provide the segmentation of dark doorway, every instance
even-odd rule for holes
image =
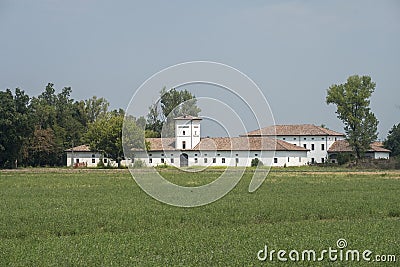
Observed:
[[[184,153],[180,155],[180,167],[187,167],[188,165],[188,155],[185,153]]]

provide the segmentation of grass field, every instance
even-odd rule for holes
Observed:
[[[127,170],[72,170],[32,169],[16,171],[0,171],[0,266],[146,266],[251,266],[255,265],[328,266],[396,266],[400,260],[400,172],[319,172],[312,169],[299,172],[272,171],[259,190],[254,193],[247,192],[252,172],[248,170],[238,186],[222,199],[209,205],[195,208],[178,208],[159,203],[143,192],[133,180]],[[336,241],[340,238],[346,238],[349,249],[370,250],[375,254],[396,254],[397,263],[357,262],[332,262],[327,259],[321,262],[283,262],[273,261],[259,262],[256,253],[267,245],[270,249],[299,250],[312,249],[316,251],[336,247]],[[184,175],[172,170],[164,170],[164,175],[175,183],[192,185],[197,181],[209,181],[219,176],[222,170]]]

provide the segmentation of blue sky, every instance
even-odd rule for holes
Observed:
[[[369,75],[378,84],[371,100],[371,106],[379,121],[380,138],[386,137],[388,130],[400,121],[400,2],[396,1],[144,1],[46,0],[1,0],[0,5],[0,89],[21,87],[30,95],[38,95],[48,82],[53,82],[58,89],[71,85],[74,99],[85,99],[94,95],[106,97],[114,108],[126,108],[135,90],[150,76],[164,68],[182,62],[197,60],[210,60],[230,65],[245,73],[257,83],[266,96],[278,124],[303,123],[325,124],[335,130],[342,130],[342,124],[334,115],[335,107],[325,105],[326,90],[331,84],[344,82],[352,74]]]

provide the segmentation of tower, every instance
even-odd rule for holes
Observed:
[[[175,148],[179,150],[192,149],[200,142],[200,124],[201,118],[192,116],[184,115],[186,116],[181,116],[174,119],[175,121]]]

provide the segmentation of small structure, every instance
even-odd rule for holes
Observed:
[[[329,157],[330,162],[335,163],[337,163],[337,160],[338,154],[343,153],[354,153],[353,149],[350,146],[347,140],[341,140],[334,142],[328,151]],[[375,142],[370,145],[370,150],[366,151],[365,156],[366,158],[379,159],[389,159],[389,156],[391,151],[383,147],[383,143],[381,142]]]
[[[65,150],[67,154],[67,163],[66,161],[67,166],[78,167],[97,167],[100,161],[103,161],[104,165],[107,165],[109,160],[109,159],[105,157],[104,158],[102,153],[97,151],[92,150],[88,145],[81,145]]]

